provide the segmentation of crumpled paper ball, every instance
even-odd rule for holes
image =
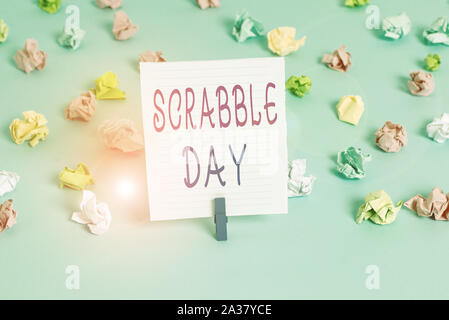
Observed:
[[[67,120],[73,120],[90,121],[96,110],[96,96],[90,91],[88,91],[83,93],[78,97],[72,100],[67,106],[65,110],[65,115]]]
[[[124,11],[117,11],[114,15],[114,23],[112,31],[114,34],[116,39],[119,40],[126,40],[130,38],[136,34],[139,28],[137,25],[133,25],[131,21],[127,15]]]
[[[304,196],[309,195],[312,191],[313,184],[316,179],[313,175],[305,176],[306,170],[306,159],[296,159],[289,163],[288,170],[288,197],[293,197]]]
[[[9,172],[4,170],[0,170],[0,197],[7,193],[12,192],[16,187],[16,186],[20,179],[19,175],[13,172]]]
[[[426,58],[425,59],[426,69],[429,71],[437,71],[439,68],[441,63],[441,59],[439,55],[437,54],[431,55],[433,54],[428,54]]]
[[[122,4],[122,0],[96,0],[96,3],[99,8],[103,9],[108,7],[112,9],[114,9],[119,8]]]
[[[85,31],[79,28],[72,27],[68,29],[67,30],[64,26],[64,29],[62,33],[58,39],[58,41],[61,46],[75,50],[78,49],[85,35]]]
[[[383,225],[392,223],[396,220],[397,214],[400,210],[403,202],[399,201],[395,206],[393,202],[386,192],[382,190],[369,193],[365,198],[365,202],[359,209],[356,218],[356,223],[360,223],[368,219],[377,224]]]
[[[435,117],[433,121],[426,126],[427,133],[430,138],[439,143],[444,143],[448,138],[449,140],[449,113],[443,113],[441,117]]]
[[[220,7],[220,0],[196,0],[196,2],[201,9],[213,8]]]
[[[371,155],[363,152],[360,148],[356,148],[351,146],[347,149],[338,153],[337,158],[337,166],[336,168],[338,172],[347,178],[352,179],[363,179],[366,175],[365,163],[371,160]]]
[[[1,233],[8,228],[12,228],[16,223],[17,212],[16,211],[13,207],[13,201],[14,200],[10,199],[3,202],[5,203],[0,204],[0,233]]]
[[[81,224],[86,224],[88,228],[91,233],[97,235],[101,235],[105,233],[109,228],[111,223],[112,217],[107,203],[97,202],[95,194],[93,192],[85,190],[83,192],[83,196],[82,200],[80,204],[80,212],[74,212],[72,216],[72,220]]]
[[[102,134],[105,145],[109,148],[121,150],[123,152],[132,152],[140,150],[144,148],[144,140],[142,134],[139,133],[134,124],[131,120],[123,119],[118,120],[107,120],[101,124],[98,130]]]
[[[96,88],[92,90],[95,94],[97,100],[115,100],[126,99],[126,93],[118,88],[119,83],[116,74],[111,72],[107,72],[95,80]]]
[[[405,13],[401,13],[400,15],[388,17],[383,19],[382,24],[382,28],[384,32],[384,36],[388,38],[396,40],[405,36],[410,32],[412,24],[410,19]]]
[[[363,6],[369,3],[369,0],[345,0],[345,6],[350,7],[356,7]]]
[[[24,120],[18,119],[14,119],[9,127],[12,139],[17,144],[21,144],[24,142],[29,140],[29,145],[33,147],[38,144],[40,140],[44,141],[49,133],[49,129],[46,125],[48,122],[44,115],[35,112],[31,110],[22,113]]]
[[[358,125],[360,119],[363,114],[364,110],[364,105],[363,101],[361,97],[356,95],[350,95],[346,96],[343,96],[339,101],[336,107],[339,120],[342,121],[353,124],[354,125]]]
[[[352,63],[351,62],[351,55],[350,53],[346,51],[346,46],[342,45],[331,54],[325,54],[322,59],[322,63],[326,63],[328,67],[337,71],[344,72],[348,70]]]
[[[44,68],[46,64],[47,54],[43,51],[38,49],[38,42],[33,39],[27,39],[23,50],[17,50],[16,55],[13,57],[19,69],[23,70],[24,72],[28,74],[35,69],[40,70]]]
[[[404,206],[415,212],[419,216],[432,217],[436,220],[448,220],[449,206],[449,194],[447,195],[439,188],[435,187],[432,191],[426,198],[419,194],[413,197],[404,203]]]
[[[449,30],[448,21],[446,17],[439,17],[433,22],[431,26],[423,31],[423,36],[429,43],[449,45]]]
[[[434,78],[432,74],[419,70],[420,71],[414,71],[410,72],[411,80],[408,81],[408,86],[410,91],[413,95],[422,96],[427,96],[431,94],[434,90],[435,86]]]
[[[287,80],[286,85],[285,84],[287,90],[288,90],[293,94],[297,96],[302,98],[303,97],[310,91],[312,85],[312,81],[311,80],[308,76],[303,75],[299,77],[297,76],[292,76]]]
[[[306,40],[306,36],[305,36],[298,40],[295,40],[296,29],[292,27],[280,27],[275,29],[274,29],[267,34],[268,44],[269,49],[274,53],[280,56],[285,56],[297,50],[304,45]]]
[[[158,51],[154,52],[149,50],[144,52],[139,55],[139,62],[166,62],[166,59],[162,57],[162,51]]]
[[[5,42],[8,36],[9,29],[5,22],[1,19],[0,20],[0,43]]]
[[[52,14],[58,11],[60,7],[61,3],[61,0],[39,0],[39,7],[43,10],[47,12]]]
[[[386,152],[397,152],[403,147],[407,145],[407,134],[405,128],[399,124],[395,124],[389,121],[386,121],[383,127],[377,130],[375,134],[375,141],[377,146]]]
[[[262,24],[258,21],[250,16],[248,12],[244,11],[237,13],[235,18],[234,25],[232,30],[232,34],[238,42],[242,42],[249,38],[260,36],[264,34],[264,28]]]
[[[138,67],[140,71],[140,63],[143,62],[166,62],[166,59],[161,55],[163,54],[162,51],[158,51],[154,52],[149,50],[144,52],[139,55],[139,63]]]
[[[71,189],[81,191],[79,190],[84,190],[87,186],[96,183],[92,176],[87,165],[83,163],[79,163],[75,169],[72,169],[68,167],[64,168],[59,175],[60,184],[59,187],[62,188],[66,187]]]

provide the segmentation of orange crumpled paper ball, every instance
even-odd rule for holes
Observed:
[[[144,148],[144,142],[143,135],[135,128],[134,124],[131,120],[123,119],[118,120],[107,120],[101,124],[98,130],[102,134],[105,145],[109,148],[121,150],[123,152],[133,152]]]
[[[90,91],[88,91],[83,93],[78,97],[72,100],[66,107],[65,112],[66,119],[71,120],[90,121],[92,117],[95,113],[96,107],[96,96]]]

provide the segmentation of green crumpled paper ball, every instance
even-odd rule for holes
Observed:
[[[58,11],[60,7],[61,3],[61,0],[39,0],[39,7],[43,10],[47,12],[52,14]]]
[[[61,46],[75,50],[79,47],[85,35],[85,31],[79,28],[73,28],[73,27],[68,29],[64,28],[63,32],[59,38],[58,41]]]
[[[238,42],[242,42],[249,38],[258,36],[263,35],[264,31],[263,24],[249,16],[248,12],[244,11],[236,14],[235,20],[233,28],[232,33],[234,37]]]
[[[448,21],[446,17],[440,17],[434,21],[431,26],[423,31],[423,36],[429,43],[438,44],[443,44],[449,46],[449,28]]]
[[[371,160],[371,155],[363,152],[360,148],[356,148],[352,146],[347,149],[338,153],[337,160],[337,171],[347,178],[352,179],[360,179],[364,178],[366,174],[365,163]]]
[[[437,54],[431,55],[433,54],[428,54],[428,55],[425,59],[426,69],[429,71],[436,71],[439,69],[441,62],[440,56]]]
[[[384,36],[388,38],[396,40],[401,38],[407,35],[411,31],[412,24],[410,19],[405,12],[404,12],[396,16],[393,16],[384,18],[382,24],[382,28],[384,32]]]
[[[369,3],[369,0],[346,0],[345,2],[345,6],[350,7],[356,7],[365,5]]]
[[[399,201],[395,206],[393,202],[386,192],[382,190],[369,193],[365,198],[365,202],[359,209],[356,218],[356,223],[360,223],[368,219],[377,224],[383,225],[390,224],[396,220],[397,214],[400,210],[402,205],[402,201]]]
[[[304,97],[310,90],[312,85],[312,81],[311,80],[308,76],[303,75],[299,77],[297,76],[292,76],[287,80],[286,85],[286,89],[288,90],[295,95],[299,97]]]
[[[4,21],[0,19],[0,43],[3,42],[5,42],[8,36],[9,29],[5,22]]]

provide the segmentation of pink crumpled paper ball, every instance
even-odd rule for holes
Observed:
[[[1,233],[8,228],[11,228],[16,222],[17,213],[15,209],[13,207],[13,199],[8,199],[10,200],[6,200],[3,204],[0,204],[0,233]]]
[[[395,124],[389,121],[386,121],[383,127],[377,130],[375,134],[375,141],[378,146],[386,152],[398,152],[402,147],[407,145],[407,134],[405,128],[399,124]]]
[[[113,28],[112,30],[117,40],[126,40],[130,38],[135,35],[139,28],[137,25],[133,25],[131,21],[127,15],[124,11],[119,11],[114,13],[114,21]]]
[[[42,70],[46,65],[47,54],[43,51],[38,49],[38,42],[33,39],[27,39],[23,50],[17,50],[16,55],[15,53],[14,59],[19,69],[23,70],[27,75],[35,69]]]
[[[431,94],[434,90],[435,86],[434,78],[432,74],[420,70],[418,71],[414,71],[410,72],[411,80],[408,81],[408,86],[410,91],[413,95],[422,96],[427,96]]]

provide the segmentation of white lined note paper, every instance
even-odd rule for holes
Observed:
[[[165,220],[213,216],[213,198],[226,197],[226,214],[231,215],[275,214],[287,213],[287,162],[284,58],[258,58],[233,60],[185,62],[141,63],[140,70],[148,188],[151,220]],[[218,175],[215,169],[221,170]]]

